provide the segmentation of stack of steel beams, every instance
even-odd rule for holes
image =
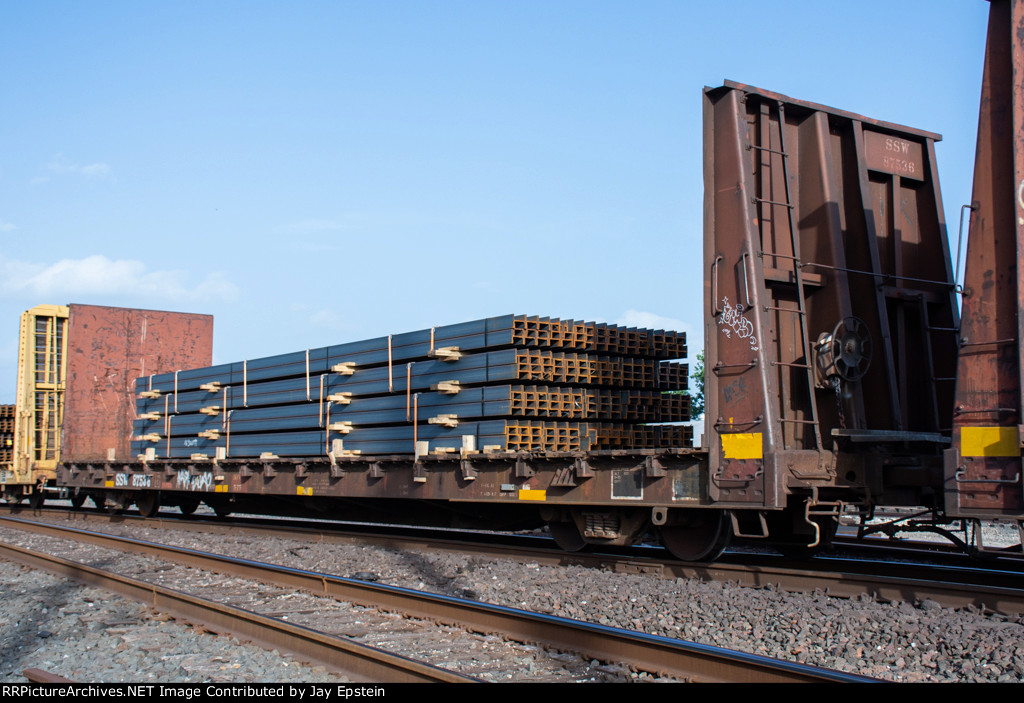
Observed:
[[[675,424],[689,419],[687,364],[672,361],[686,356],[685,334],[546,318],[510,315],[392,336],[138,379],[132,453],[157,458],[403,454],[456,451],[576,451],[690,446],[692,428]]]
[[[16,406],[12,404],[7,405],[0,405],[0,464],[7,464],[13,462],[14,429]]]

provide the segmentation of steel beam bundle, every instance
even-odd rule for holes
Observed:
[[[461,423],[454,428],[436,425],[371,427],[354,430],[343,438],[332,431],[265,432],[209,435],[204,437],[174,436],[137,442],[144,457],[148,448],[153,449],[153,458],[217,458],[219,448],[225,457],[320,457],[324,456],[413,454],[409,448],[419,441],[423,453],[458,453],[536,451],[588,451],[644,448],[671,448],[691,445],[692,427],[681,425],[626,425],[607,423],[539,422],[510,420],[487,420]]]
[[[143,391],[136,405],[140,413],[174,413],[197,412],[211,405],[234,409],[262,405],[274,405],[325,399],[332,395],[346,393],[356,397],[430,391],[435,386],[454,383],[463,386],[508,382],[541,382],[547,384],[581,385],[670,391],[685,388],[688,369],[686,364],[650,360],[593,356],[540,351],[512,349],[464,356],[455,361],[429,360],[389,366],[344,368],[326,373],[312,373],[255,383],[251,378],[241,378],[234,384],[230,379],[239,377],[231,373],[224,373],[201,390],[183,390],[184,383],[179,381],[177,392],[166,393],[156,389]],[[145,389],[149,380],[139,379]]]
[[[413,401],[403,395],[343,398],[348,402],[321,401],[275,406],[253,404],[248,407],[235,407],[230,391],[220,397],[231,397],[231,403],[206,405],[205,412],[185,412],[165,414],[161,404],[157,410],[142,413],[133,425],[134,434],[167,433],[170,428],[175,434],[213,430],[253,431],[250,426],[278,421],[282,429],[322,428],[327,421],[346,421],[363,427],[403,423],[426,420],[442,414],[458,418],[499,417],[542,418],[642,422],[681,422],[689,419],[689,396],[654,392],[531,386],[491,386],[463,389],[456,393],[419,393]]]
[[[219,382],[225,385],[311,374],[327,373],[334,365],[345,363],[363,367],[398,364],[412,361],[443,357],[445,349],[456,347],[461,354],[509,348],[534,348],[632,356],[653,359],[678,359],[687,357],[685,333],[620,327],[601,323],[584,323],[546,318],[508,315],[470,322],[263,358],[146,377],[136,390],[159,390],[163,393],[196,389],[207,383]]]
[[[685,334],[545,318],[510,315],[370,340],[138,379],[132,452],[157,458],[192,456],[323,456],[326,452],[404,454],[441,450],[564,451],[689,446],[692,435],[687,427],[654,431],[633,426],[640,422],[680,422],[689,419],[689,397],[673,392],[687,387],[688,366],[667,360],[686,353]]]

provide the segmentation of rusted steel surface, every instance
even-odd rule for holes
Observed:
[[[951,426],[957,309],[933,145],[939,136],[737,84],[704,91],[706,409],[711,499],[723,503],[779,509],[793,487],[843,486],[866,494],[902,480],[888,470],[882,482],[880,447],[914,447],[941,467],[940,451]],[[873,474],[861,455],[876,451]]]
[[[67,355],[67,375],[63,433],[64,441],[62,459],[75,461],[125,460],[129,458],[129,446],[132,423],[135,417],[133,383],[139,377],[211,364],[212,357],[213,317],[207,315],[72,304],[70,308]]]
[[[962,306],[963,319],[954,416],[954,446],[946,455],[946,510],[956,516],[987,516],[1005,514],[1024,518],[1021,454],[1022,391],[1024,300],[1020,263],[1024,250],[1024,40],[1024,1],[992,0],[990,7]]]
[[[239,505],[231,510],[238,513],[249,497],[276,496],[296,498],[295,509],[315,510],[318,498],[418,500],[439,519],[450,519],[453,515],[426,502],[448,501],[459,506],[457,518],[469,521],[473,514],[497,521],[500,507],[513,506],[531,516],[561,506],[605,506],[649,516],[652,505],[696,506],[707,502],[705,453],[683,449],[669,451],[523,454],[494,454],[466,457],[437,455],[421,457],[419,461],[403,455],[388,456],[290,459],[228,459],[215,462],[194,460],[117,463],[66,463],[59,471],[61,484],[89,491],[109,489],[128,491],[134,496],[149,491],[162,491],[164,504],[177,505],[175,494],[217,505]],[[413,507],[398,510],[383,504],[379,508],[390,521],[412,520]],[[344,513],[351,517],[354,505]]]
[[[23,669],[23,675],[29,682],[40,683],[57,684],[64,683],[76,683],[75,681],[63,677],[48,671],[36,668]]]

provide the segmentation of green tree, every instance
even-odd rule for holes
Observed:
[[[695,390],[690,393],[691,417],[695,419],[704,414],[705,405],[704,392],[704,377],[705,373],[704,364],[704,350],[701,350],[696,356],[696,360],[691,378],[695,381]]]

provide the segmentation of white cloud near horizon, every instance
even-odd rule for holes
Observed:
[[[294,303],[289,307],[293,314],[306,320],[309,325],[315,328],[328,330],[332,332],[348,330],[349,328],[344,317],[337,309],[329,308],[316,308],[304,303]]]
[[[128,295],[175,302],[189,302],[218,300],[230,302],[238,297],[239,289],[218,272],[211,273],[197,283],[191,283],[188,271],[179,270],[149,271],[145,263],[135,260],[112,260],[102,255],[94,255],[79,259],[63,259],[51,264],[41,264],[0,258],[0,291],[5,295],[30,295],[42,298],[96,295]]]
[[[629,309],[613,322],[619,326],[645,328],[660,330],[690,332],[694,325],[678,319],[662,316],[654,313]]]
[[[76,174],[91,178],[107,176],[111,174],[111,168],[107,163],[99,162],[85,165],[81,165],[70,161],[63,156],[63,154],[58,153],[51,160],[47,167],[48,170],[59,174]]]

